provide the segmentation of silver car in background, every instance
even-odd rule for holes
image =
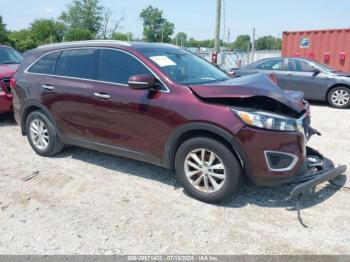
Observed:
[[[326,101],[332,106],[338,108],[346,108],[350,107],[350,73],[341,72],[319,63],[315,61],[303,58],[271,58],[260,60],[243,67],[236,69],[231,69],[230,74],[238,77],[262,72],[268,74],[275,74],[278,84],[282,89],[289,90],[296,90],[304,92],[306,99]]]

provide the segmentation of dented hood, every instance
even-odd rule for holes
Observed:
[[[277,101],[287,106],[298,113],[304,110],[304,104],[303,102],[304,96],[303,92],[295,91],[284,91],[277,85],[271,81],[271,79],[264,74],[261,73],[257,74],[234,78],[224,81],[207,84],[194,85],[190,85],[191,90],[198,96],[204,98],[247,98],[257,96],[268,97]]]

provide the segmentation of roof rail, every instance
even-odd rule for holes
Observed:
[[[86,40],[84,41],[80,41],[64,42],[60,43],[46,44],[38,46],[38,48],[42,48],[53,47],[57,46],[57,47],[69,45],[73,45],[88,44],[96,44],[107,43],[111,43],[128,46],[131,46],[131,44],[127,42],[123,41],[113,40]]]

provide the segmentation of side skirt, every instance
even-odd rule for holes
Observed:
[[[105,144],[76,137],[69,137],[65,136],[61,138],[64,144],[77,146],[113,155],[132,159],[140,161],[159,166],[164,167],[163,162],[160,158],[147,154],[120,147]]]

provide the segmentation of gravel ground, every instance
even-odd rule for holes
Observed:
[[[74,147],[67,148],[64,152],[53,158],[43,158],[36,155],[32,150],[11,117],[2,115],[0,121],[0,254],[222,254],[350,254],[350,189],[344,187],[340,189],[327,183],[319,187],[317,194],[301,201],[302,220],[309,227],[304,227],[298,222],[295,201],[282,201],[290,188],[271,189],[245,185],[237,197],[219,205],[211,205],[199,202],[186,195],[181,187],[177,187],[172,172],[143,163]],[[350,110],[336,110],[321,104],[314,104],[312,108],[313,126],[323,132],[323,137],[313,137],[310,144],[337,162],[350,165]],[[35,172],[37,176],[27,181],[23,181]],[[340,182],[344,185],[345,175]]]

